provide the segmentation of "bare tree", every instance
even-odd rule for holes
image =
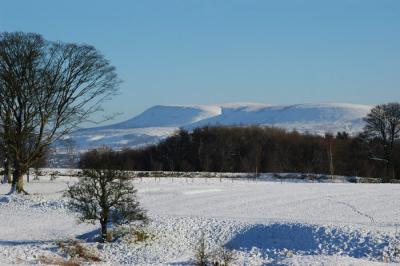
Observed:
[[[88,120],[90,115],[97,111],[101,110],[101,103],[116,93],[119,83],[114,67],[92,46],[46,41],[40,34],[15,32],[15,33],[0,33],[0,109],[1,137],[8,147],[14,170],[11,192],[25,192],[22,177],[27,171],[41,156],[44,150],[55,141],[69,133],[81,123]]]
[[[101,226],[101,235],[102,241],[107,241],[107,227],[109,223],[116,224],[123,224],[135,221],[144,221],[147,219],[144,211],[139,206],[136,196],[136,192],[126,172],[109,169],[92,169],[88,170],[84,170],[82,178],[65,193],[70,198],[69,207],[73,210],[78,212],[81,221],[95,222],[99,221]]]
[[[380,140],[383,146],[383,156],[381,157],[374,155],[371,159],[382,161],[386,164],[386,177],[388,177],[390,169],[392,168],[392,178],[394,178],[393,159],[393,150],[395,142],[400,139],[400,103],[389,103],[385,104],[379,105],[373,108],[364,120],[365,120],[367,124],[364,129],[364,133],[371,139],[376,139]]]

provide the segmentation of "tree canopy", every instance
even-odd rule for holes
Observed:
[[[10,33],[0,33],[0,115],[1,137],[4,144],[5,152],[13,163],[14,172],[13,183],[13,188],[19,192],[23,191],[22,175],[41,157],[44,150],[55,141],[69,133],[81,123],[88,120],[91,114],[101,109],[101,103],[109,97],[115,94],[118,88],[119,81],[115,70],[99,51],[90,45],[47,41],[40,34],[16,32]]]

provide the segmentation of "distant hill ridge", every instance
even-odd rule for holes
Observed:
[[[79,150],[85,150],[94,148],[104,145],[117,149],[136,147],[157,142],[173,133],[180,128],[191,130],[195,128],[210,125],[227,125],[232,126],[239,125],[243,126],[258,125],[274,126],[291,130],[295,129],[301,132],[308,132],[318,134],[323,134],[327,132],[335,133],[341,131],[346,131],[353,135],[362,130],[364,124],[363,119],[372,107],[368,105],[337,103],[301,104],[289,105],[271,105],[259,103],[226,103],[228,104],[205,105],[156,105],[129,120],[111,125],[80,130],[70,135]]]

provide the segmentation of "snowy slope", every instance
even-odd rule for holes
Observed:
[[[291,130],[296,129],[302,132],[306,131],[316,133],[346,131],[353,133],[360,131],[363,126],[362,118],[365,117],[371,108],[371,106],[350,104],[331,103],[325,104],[303,104],[283,106],[252,105],[236,106],[222,106],[222,111],[220,115],[194,123],[188,126],[192,128],[207,125],[213,125],[217,124],[224,125],[267,125],[285,128]]]
[[[178,129],[175,127],[160,127],[128,128],[122,129],[109,127],[99,129],[95,128],[91,129],[80,130],[67,137],[72,140],[76,148],[80,151],[106,146],[116,149],[120,149],[132,147],[138,147],[156,143],[174,133]],[[60,144],[57,151],[62,152],[64,147]]]
[[[155,127],[178,127],[189,124],[193,123],[219,115],[221,112],[221,108],[217,106],[162,106],[158,105],[150,108],[145,111],[137,116],[124,122],[116,124],[107,127],[105,128],[121,129],[132,128]]]
[[[191,130],[197,127],[209,125],[235,125],[239,126],[254,125],[266,125],[279,127],[291,130],[295,129],[301,132],[309,132],[319,134],[327,132],[335,133],[341,131],[346,131],[352,134],[361,131],[364,124],[362,119],[370,110],[371,106],[363,105],[336,103],[285,105],[271,105],[256,103],[232,103],[216,105],[168,106],[154,106],[135,117],[123,122],[107,126],[79,130],[70,136],[80,150],[84,150],[106,145],[118,149],[140,146],[157,142],[173,133],[180,128]]]

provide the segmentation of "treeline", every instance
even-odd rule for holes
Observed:
[[[129,170],[154,171],[201,171],[224,172],[291,172],[328,174],[352,176],[378,177],[386,179],[399,178],[400,168],[400,143],[395,143],[393,153],[393,165],[390,170],[380,155],[384,153],[383,145],[379,139],[369,139],[363,133],[353,138],[343,131],[335,136],[328,134],[324,136],[309,134],[301,134],[295,131],[290,132],[282,129],[267,127],[206,127],[196,129],[191,132],[181,130],[158,144],[138,149],[127,150],[116,152],[110,150],[106,151],[91,151],[82,156],[80,162],[80,168],[89,168],[99,155],[104,156],[118,168]]]

